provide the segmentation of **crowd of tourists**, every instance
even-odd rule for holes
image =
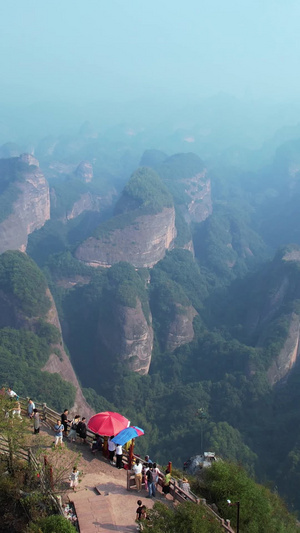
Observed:
[[[68,438],[69,442],[74,442],[79,438],[82,443],[86,444],[87,432],[86,418],[79,415],[75,415],[70,421],[68,417],[69,413],[68,409],[65,409],[61,415],[61,418],[57,420],[56,424],[54,425],[55,439],[55,447],[58,445],[62,445],[63,437]]]
[[[145,489],[148,493],[147,498],[155,498],[159,483],[162,485],[162,494],[166,497],[170,493],[171,477],[171,473],[168,467],[163,474],[159,469],[157,464],[150,459],[149,455],[146,455],[144,460],[135,457],[131,469],[135,479],[136,492],[141,493],[143,484]],[[86,418],[77,414],[71,419],[69,419],[69,412],[66,408],[54,426],[54,431],[55,437],[54,446],[62,445],[64,436],[70,442],[78,442],[87,443],[87,429]],[[103,438],[99,435],[95,434],[91,446],[91,451],[94,455],[97,451],[101,451],[109,459],[111,465],[115,465],[119,469],[123,468],[123,446],[114,442],[115,438],[112,436]],[[32,398],[27,398],[27,417],[33,421],[33,426],[34,434],[38,434],[40,430],[40,414]],[[9,386],[6,390],[3,386],[0,390],[0,395],[10,398],[13,403],[13,415],[22,419],[21,412],[21,406],[18,395]],[[139,498],[137,502],[138,506],[136,513],[137,530],[142,531],[144,521],[149,519],[146,507]],[[79,471],[75,465],[69,477],[70,487],[75,492],[79,482]],[[191,492],[188,480],[185,478],[179,482],[180,488],[187,493]]]

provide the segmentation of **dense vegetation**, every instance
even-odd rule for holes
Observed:
[[[27,317],[44,317],[50,307],[50,301],[46,294],[47,284],[44,276],[32,259],[20,252],[16,251],[9,251],[4,253],[0,257],[0,289],[6,294],[14,298],[17,302],[19,308]]]
[[[32,396],[39,401],[45,401],[60,411],[65,405],[73,403],[75,396],[75,388],[69,383],[64,382],[58,374],[51,374],[41,371],[55,347],[62,342],[60,333],[56,327],[46,321],[46,314],[49,310],[51,303],[46,293],[47,285],[46,279],[32,259],[18,251],[4,252],[0,257],[0,307],[1,311],[0,326],[0,384],[13,387],[22,396]]]
[[[116,206],[116,213],[123,213],[133,209],[144,207],[154,213],[159,212],[165,207],[171,207],[173,203],[172,197],[163,183],[155,171],[147,167],[141,167],[136,171],[134,172],[125,187],[119,201]]]
[[[41,370],[49,357],[51,350],[51,342],[57,342],[57,333],[44,325],[41,336],[39,336],[30,331],[7,328],[0,329],[0,380],[1,384],[12,387],[19,395],[24,397],[31,396],[36,400],[40,402],[45,402],[60,412],[67,405],[73,405],[75,397],[75,389],[73,385],[63,380],[59,374],[51,374]],[[45,333],[47,328],[48,334]]]
[[[203,161],[196,155],[192,153],[182,154],[176,154],[166,159],[157,167],[157,171],[172,194],[175,202],[179,204],[183,204],[188,200],[188,196],[186,192],[186,184],[184,180],[192,178],[203,171],[205,167]]]
[[[64,219],[69,214],[72,209],[73,205],[80,199],[81,195],[88,192],[90,189],[89,185],[88,185],[79,179],[74,177],[68,177],[62,181],[62,179],[56,180],[51,182],[52,192],[51,192],[53,200],[51,202],[51,218]]]

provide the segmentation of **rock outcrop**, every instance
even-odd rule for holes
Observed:
[[[189,306],[187,307],[180,304],[176,304],[177,311],[170,325],[167,333],[166,348],[169,351],[173,352],[177,348],[182,345],[186,344],[192,341],[194,337],[193,320],[197,313],[193,306]]]
[[[210,179],[207,176],[207,172],[206,168],[203,172],[195,174],[192,178],[183,180],[186,186],[185,192],[191,199],[188,203],[185,217],[188,222],[203,222],[212,212],[211,185]]]
[[[98,211],[99,209],[99,202],[97,198],[93,197],[91,193],[89,192],[88,192],[81,195],[79,200],[76,201],[73,205],[71,209],[72,210],[67,211],[66,216],[66,220],[70,220],[77,217],[82,213],[85,211]]]
[[[101,238],[91,237],[82,243],[77,249],[75,254],[76,258],[94,267],[108,267],[120,261],[126,261],[138,268],[146,267],[151,268],[164,257],[166,250],[171,249],[174,240],[176,236],[175,219],[175,211],[173,207],[171,208],[165,208],[159,213],[139,216],[123,228],[117,228]]]
[[[147,167],[142,167],[134,173],[125,187],[115,209],[116,216],[97,228],[93,236],[84,241],[77,249],[75,253],[76,258],[92,266],[109,267],[114,264],[121,261],[129,262],[137,268],[152,267],[165,256],[166,250],[171,249],[176,236],[175,219],[175,211],[171,196],[157,174]]]
[[[294,313],[291,316],[290,325],[288,335],[283,347],[278,355],[268,370],[267,374],[269,383],[272,386],[286,377],[295,364],[299,354],[300,321],[300,316]]]
[[[162,178],[173,195],[175,203],[180,207],[187,222],[203,222],[212,212],[211,185],[206,169],[202,160],[196,155],[192,153],[183,153],[174,155],[165,159],[157,169],[158,173]]]
[[[49,186],[43,174],[39,168],[39,164],[37,160],[29,154],[23,154],[17,159],[6,160],[6,168],[8,173],[10,168],[13,175],[16,171],[20,174],[18,179],[13,182],[16,188],[17,193],[16,198],[13,202],[11,212],[6,219],[0,223],[0,254],[7,250],[18,250],[25,251],[27,246],[28,235],[37,229],[41,228],[50,217],[50,207]]]
[[[136,308],[126,307],[118,304],[112,305],[112,314],[111,319],[104,324],[100,324],[98,334],[100,339],[110,352],[117,355],[120,361],[127,361],[128,366],[131,370],[143,375],[148,373],[153,346],[153,332],[151,322],[152,322],[151,315],[149,316],[148,323],[143,312],[141,302],[137,298]]]
[[[92,181],[93,177],[93,168],[92,164],[88,161],[82,161],[78,166],[76,169],[75,173],[76,177],[77,177],[86,183],[88,183]]]

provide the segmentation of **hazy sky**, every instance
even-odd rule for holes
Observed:
[[[85,102],[104,99],[124,100],[143,96],[164,95],[178,95],[185,98],[213,94],[223,91],[239,96],[254,97],[286,98],[300,95],[300,0],[41,0],[1,0],[0,6],[1,85],[0,94],[1,100],[40,101],[68,100]]]

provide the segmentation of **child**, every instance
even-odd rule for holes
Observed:
[[[136,522],[139,522],[141,520],[142,508],[142,501],[140,500],[137,501],[138,507],[136,511]]]
[[[79,471],[78,471],[76,466],[75,468],[74,466],[73,471],[70,476],[70,488],[73,488],[74,493],[77,490],[75,490],[78,485]]]
[[[148,519],[146,511],[147,511],[146,506],[144,505],[142,505],[142,501],[140,500],[137,501],[138,507],[136,511],[136,521],[138,525],[137,528],[138,531],[142,531],[143,530],[143,526],[142,522],[146,519]]]
[[[145,505],[142,505],[141,510],[141,516],[139,524],[139,530],[142,531],[143,531],[144,527],[143,528],[143,523],[145,520],[149,520],[149,516],[147,514],[147,509]]]

